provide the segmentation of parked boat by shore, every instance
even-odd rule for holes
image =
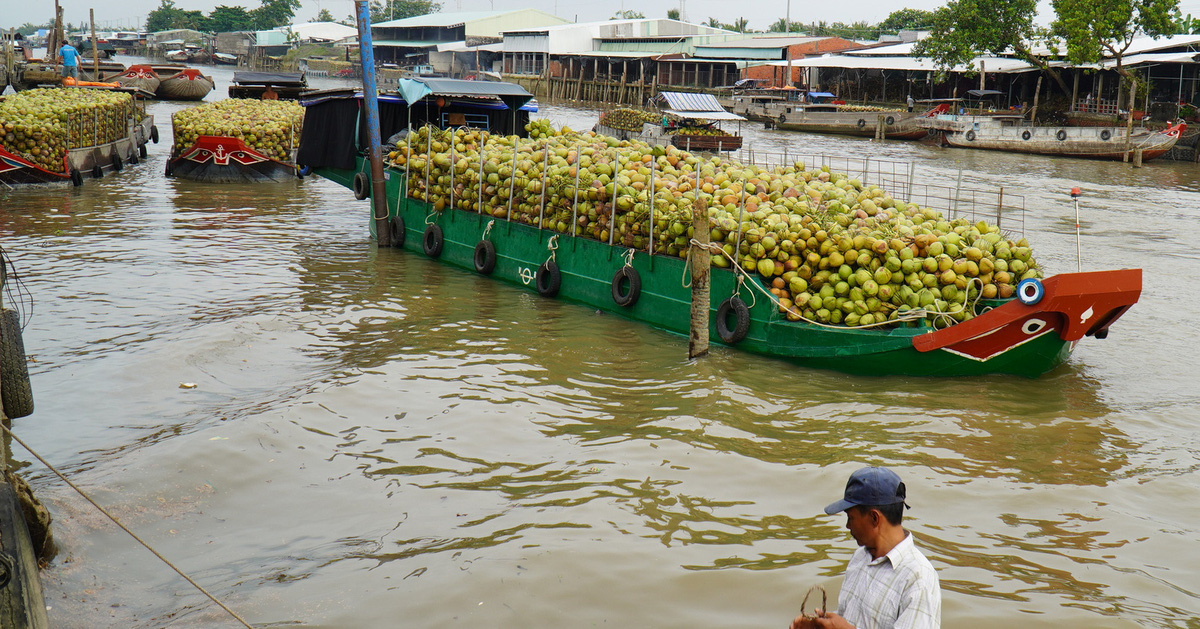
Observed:
[[[212,78],[204,75],[198,70],[191,68],[186,68],[161,80],[157,93],[158,98],[166,100],[185,100],[196,101],[201,100],[213,89],[214,83]]]
[[[304,73],[237,72],[236,72],[235,71],[232,83],[228,89],[229,98],[256,99],[264,98],[269,89],[279,100],[297,100],[304,93],[310,90]]]
[[[660,200],[670,209],[692,201],[672,195],[692,190],[689,173],[675,181],[684,187],[655,200],[656,212],[648,215],[639,178],[618,194],[616,178],[644,177],[658,191],[653,174],[658,154],[665,170],[694,157],[638,147],[627,149],[629,161],[613,162],[622,152],[616,139],[584,137],[551,146],[546,139],[510,144],[499,140],[485,160],[486,147],[471,156],[482,136],[460,129],[452,139],[423,129],[407,136],[411,146],[395,147],[398,158],[385,177],[389,236],[393,244],[549,297],[559,297],[685,335],[690,330],[690,291],[680,280],[687,277],[689,239],[668,220],[654,228]],[[748,272],[743,260],[712,269],[711,286],[718,303],[709,303],[710,332],[730,346],[808,366],[865,375],[966,376],[1003,373],[1035,377],[1064,362],[1083,336],[1106,337],[1110,325],[1139,299],[1141,270],[1063,274],[1040,281],[1031,275],[1021,282],[1014,297],[976,302],[970,317],[933,326],[884,324],[858,327],[818,321],[792,308],[778,282],[768,290],[759,274]],[[309,102],[301,158],[318,173],[366,197],[372,189],[366,157],[335,130],[356,128],[361,109],[358,103]],[[546,183],[517,177],[514,168],[535,170],[552,153],[569,162],[572,155],[590,155],[591,164],[622,164],[608,193],[609,167],[599,167],[600,178],[573,186],[560,173],[548,207]],[[920,240],[870,245],[856,255],[869,264],[845,276],[867,274],[873,256],[917,247],[938,238],[922,236]],[[738,204],[731,187],[720,202],[715,195],[708,209],[712,230],[743,233],[733,220],[725,226],[720,203]],[[745,231],[756,247],[765,242],[761,231]],[[722,173],[704,178],[703,186],[726,182]],[[858,284],[870,290],[873,282],[868,276]],[[551,170],[570,174],[572,169],[559,165]],[[426,144],[445,148],[424,154]],[[832,305],[841,285],[826,297]],[[537,125],[538,137],[547,138],[545,129]],[[841,211],[834,201],[828,211]]]
[[[214,64],[219,65],[237,65],[238,61],[237,55],[220,52],[215,52],[212,59]]]
[[[115,82],[127,87],[137,88],[155,95],[162,80],[152,66],[144,64],[131,65],[123,72],[114,74],[104,78],[105,82]]]
[[[930,132],[916,123],[918,118],[947,110],[944,106],[927,111],[915,112],[882,107],[850,105],[836,101],[836,96],[827,92],[810,92],[802,96],[798,90],[750,90],[733,96],[733,111],[753,120],[763,122],[773,128],[783,130],[867,137],[876,137],[882,131],[884,137],[891,139],[916,140],[925,137]]]
[[[125,165],[137,164],[147,153],[145,146],[148,141],[158,142],[158,131],[153,122],[153,116],[145,113],[144,99],[151,94],[129,88],[74,87],[32,90],[8,97],[6,103],[28,102],[32,108],[38,100],[54,97],[44,93],[58,89],[68,89],[77,100],[97,103],[96,107],[75,108],[65,113],[66,119],[53,125],[44,124],[35,128],[6,120],[0,104],[0,124],[8,131],[0,140],[0,182],[11,184],[70,182],[76,186],[82,185],[85,173],[99,179],[106,172],[120,172]],[[105,99],[100,94],[111,95]]]
[[[1123,160],[1140,151],[1142,160],[1146,161],[1165,155],[1176,143],[1188,125],[1181,122],[1169,124],[1164,130],[1156,131],[1143,127],[1134,127],[1130,134],[1125,126],[1108,126],[1064,127],[1035,125],[1025,120],[1022,114],[967,115],[943,114],[917,121],[925,128],[940,133],[945,144],[955,147],[1108,160]]]

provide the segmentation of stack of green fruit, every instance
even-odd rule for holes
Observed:
[[[448,206],[532,225],[646,251],[653,241],[653,253],[687,257],[692,235],[692,206],[698,194],[708,209],[711,241],[721,250],[711,258],[715,267],[737,266],[760,277],[788,319],[857,326],[894,324],[909,317],[925,317],[938,327],[973,317],[976,298],[1009,298],[1020,279],[1042,276],[1026,241],[1009,238],[994,225],[947,219],[938,211],[897,200],[882,189],[825,169],[807,169],[802,162],[769,170],[718,158],[701,158],[678,149],[584,133],[569,132],[537,139],[490,135],[476,130],[443,131],[426,127],[410,135],[410,142],[389,154],[391,167],[408,175],[408,194],[440,211]],[[530,126],[544,132],[544,123]]]
[[[601,125],[625,131],[640,132],[644,123],[660,124],[662,120],[662,115],[640,110],[625,108],[618,108],[603,113],[598,121]]]
[[[677,130],[676,133],[680,135],[709,136],[718,136],[725,137],[732,135],[718,128],[712,127],[684,127]]]
[[[241,140],[250,148],[274,160],[289,163],[293,161],[293,149],[298,147],[303,124],[304,108],[292,101],[270,100],[226,99],[179,111],[172,116],[175,142],[174,149],[176,156],[191,147],[200,136],[232,137]]]
[[[0,100],[0,144],[7,150],[28,160],[44,170],[62,173],[66,170],[66,156],[69,149],[105,144],[126,137],[131,116],[135,112],[129,93],[84,89],[48,88],[23,91]]]

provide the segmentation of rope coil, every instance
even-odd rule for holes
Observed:
[[[488,237],[495,223],[495,219],[491,219],[487,224],[483,233],[480,240],[487,240]]]
[[[556,261],[556,251],[558,247],[557,243],[559,236],[558,234],[555,234],[549,239],[547,247],[550,252],[550,255],[547,261]]]

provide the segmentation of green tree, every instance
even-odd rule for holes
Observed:
[[[372,0],[370,4],[371,21],[373,24],[440,12],[443,6],[441,3],[428,0]]]
[[[619,11],[609,20],[624,19],[644,19],[646,15],[628,8],[627,10]]]
[[[709,17],[707,21],[703,24],[711,28],[723,28],[723,24],[715,17]]]
[[[905,8],[893,12],[882,22],[876,27],[883,32],[893,33],[902,30],[921,30],[929,28],[933,22],[934,12],[916,9]]]
[[[748,31],[748,21],[745,17],[739,17],[727,30],[732,30],[737,32],[744,33]]]
[[[1050,29],[1064,41],[1068,60],[1075,64],[1095,63],[1107,56],[1115,60],[1115,69],[1128,87],[1127,94],[1137,94],[1140,78],[1129,71],[1123,64],[1124,57],[1135,39],[1144,36],[1155,38],[1173,33],[1177,25],[1173,18],[1178,12],[1178,0],[1051,0],[1057,16]],[[1127,123],[1132,126],[1132,115]],[[1129,110],[1133,108],[1131,98]]]
[[[785,18],[780,18],[768,27],[768,32],[776,32],[780,33],[787,32],[800,32],[803,26],[795,21],[789,21]]]
[[[668,9],[667,14],[667,18],[673,20],[680,20],[680,10],[677,8],[671,8],[673,9]]]
[[[301,6],[299,0],[260,0],[260,6],[250,12],[256,30],[268,30],[290,24],[295,12]]]
[[[957,65],[970,65],[977,56],[1009,54],[1038,67],[1055,81],[1064,94],[1071,94],[1059,72],[1049,66],[1050,59],[1034,52],[1033,46],[1043,42],[1053,48],[1054,42],[1049,32],[1035,24],[1038,0],[952,0],[933,13],[930,36],[917,42],[913,52],[914,56],[931,57],[941,70],[945,71]]]
[[[327,9],[322,8],[315,17],[310,20],[310,22],[331,22],[335,21],[333,16],[331,12]]]
[[[244,7],[219,5],[208,14],[208,24],[213,33],[253,30],[254,26],[254,18]]]
[[[186,11],[175,7],[174,0],[161,0],[160,6],[148,14],[146,22],[147,31],[154,32],[184,28],[202,31],[208,31],[207,18],[199,11]]]

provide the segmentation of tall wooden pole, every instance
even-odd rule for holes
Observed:
[[[94,17],[94,8],[89,9],[92,50],[93,72],[93,81],[99,81],[98,54],[98,47],[95,28]]]
[[[382,247],[391,246],[390,230],[388,224],[389,214],[382,161],[382,146],[378,100],[371,32],[370,12],[367,0],[356,0],[357,22],[360,46],[360,54],[368,136],[371,175],[373,218],[376,230],[377,244]]]

